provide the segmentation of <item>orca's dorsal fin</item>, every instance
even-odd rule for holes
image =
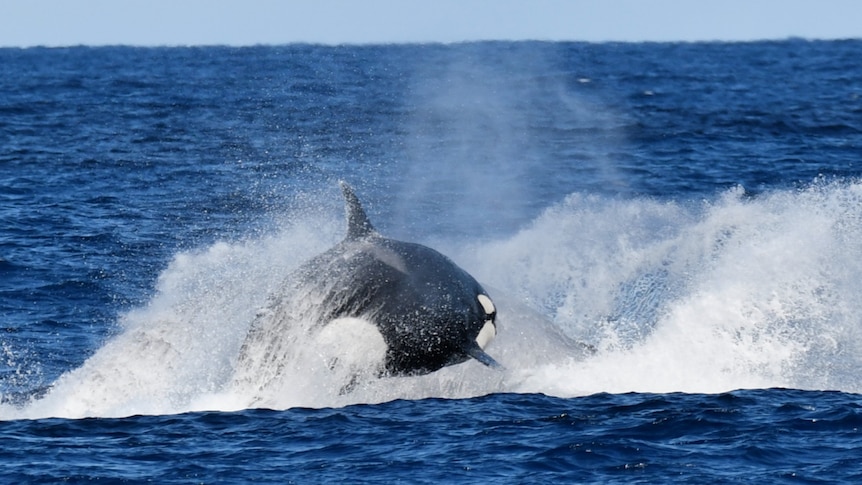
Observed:
[[[366,237],[375,233],[374,228],[370,222],[360,202],[350,185],[343,181],[339,181],[346,203],[346,208],[348,224],[348,228],[346,240],[354,240]]]

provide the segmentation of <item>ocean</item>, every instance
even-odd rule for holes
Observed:
[[[856,483],[862,480],[862,71],[862,41],[787,40],[738,43],[625,43],[487,42],[423,45],[199,47],[92,47],[0,49],[0,482],[311,483],[337,482],[442,483]],[[419,377],[365,377],[347,387],[322,354],[350,355],[354,342],[340,339],[321,349],[297,336],[288,360],[270,369],[275,385],[237,378],[239,354],[250,325],[292,270],[344,238],[346,227],[339,180],[351,183],[377,229],[385,235],[434,247],[476,277],[498,305],[498,334],[487,350],[504,368],[492,370],[473,360]]]

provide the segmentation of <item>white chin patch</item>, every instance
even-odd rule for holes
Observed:
[[[484,349],[488,344],[496,335],[496,328],[494,323],[490,320],[486,321],[484,325],[475,339],[480,348]]]
[[[480,304],[485,311],[486,315],[490,315],[494,314],[496,310],[494,304],[488,296],[483,294],[478,294],[477,298]]]

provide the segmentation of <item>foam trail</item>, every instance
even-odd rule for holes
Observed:
[[[378,379],[370,372],[351,382],[358,366],[368,365],[360,357],[374,354],[374,342],[357,343],[362,328],[351,321],[331,335],[293,336],[298,344],[271,373],[278,377],[274,386],[237,378],[235,365],[249,325],[289,271],[343,237],[343,223],[337,214],[326,220],[297,216],[278,233],[242,242],[215,244],[203,251],[179,254],[159,278],[156,294],[150,303],[123,316],[123,331],[97,351],[84,365],[61,376],[45,397],[20,408],[0,405],[0,418],[111,416],[176,413],[204,409],[233,410],[251,407],[323,407],[406,398],[474,396],[494,392],[539,392],[566,397],[601,392],[721,392],[739,388],[786,387],[862,392],[862,300],[858,299],[862,284],[862,183],[848,181],[814,184],[803,190],[776,191],[749,200],[741,189],[729,191],[711,202],[684,204],[643,199],[615,199],[577,194],[550,208],[518,234],[502,239],[463,245],[452,239],[433,244],[481,280],[497,303],[499,332],[488,350],[506,369],[503,373],[471,361],[424,376]],[[590,342],[599,350],[593,355],[585,354],[576,341]],[[343,365],[333,365],[332,355],[344,356]]]

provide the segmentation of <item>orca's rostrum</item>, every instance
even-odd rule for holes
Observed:
[[[310,332],[319,331],[335,321],[354,318],[369,322],[368,330],[379,332],[386,347],[381,375],[417,375],[430,373],[447,366],[461,363],[473,358],[488,366],[500,366],[484,349],[496,335],[496,308],[487,293],[473,277],[441,253],[424,245],[385,238],[375,230],[353,190],[346,182],[340,182],[346,202],[348,228],[345,239],[327,251],[305,263],[287,278],[283,295],[272,299],[267,310],[255,320],[246,339],[240,359],[259,361],[255,367],[277,374],[278,362],[271,361],[288,351],[292,342],[277,335],[278,330],[288,333],[289,319],[315,320],[308,328]],[[253,348],[256,355],[249,355]]]

